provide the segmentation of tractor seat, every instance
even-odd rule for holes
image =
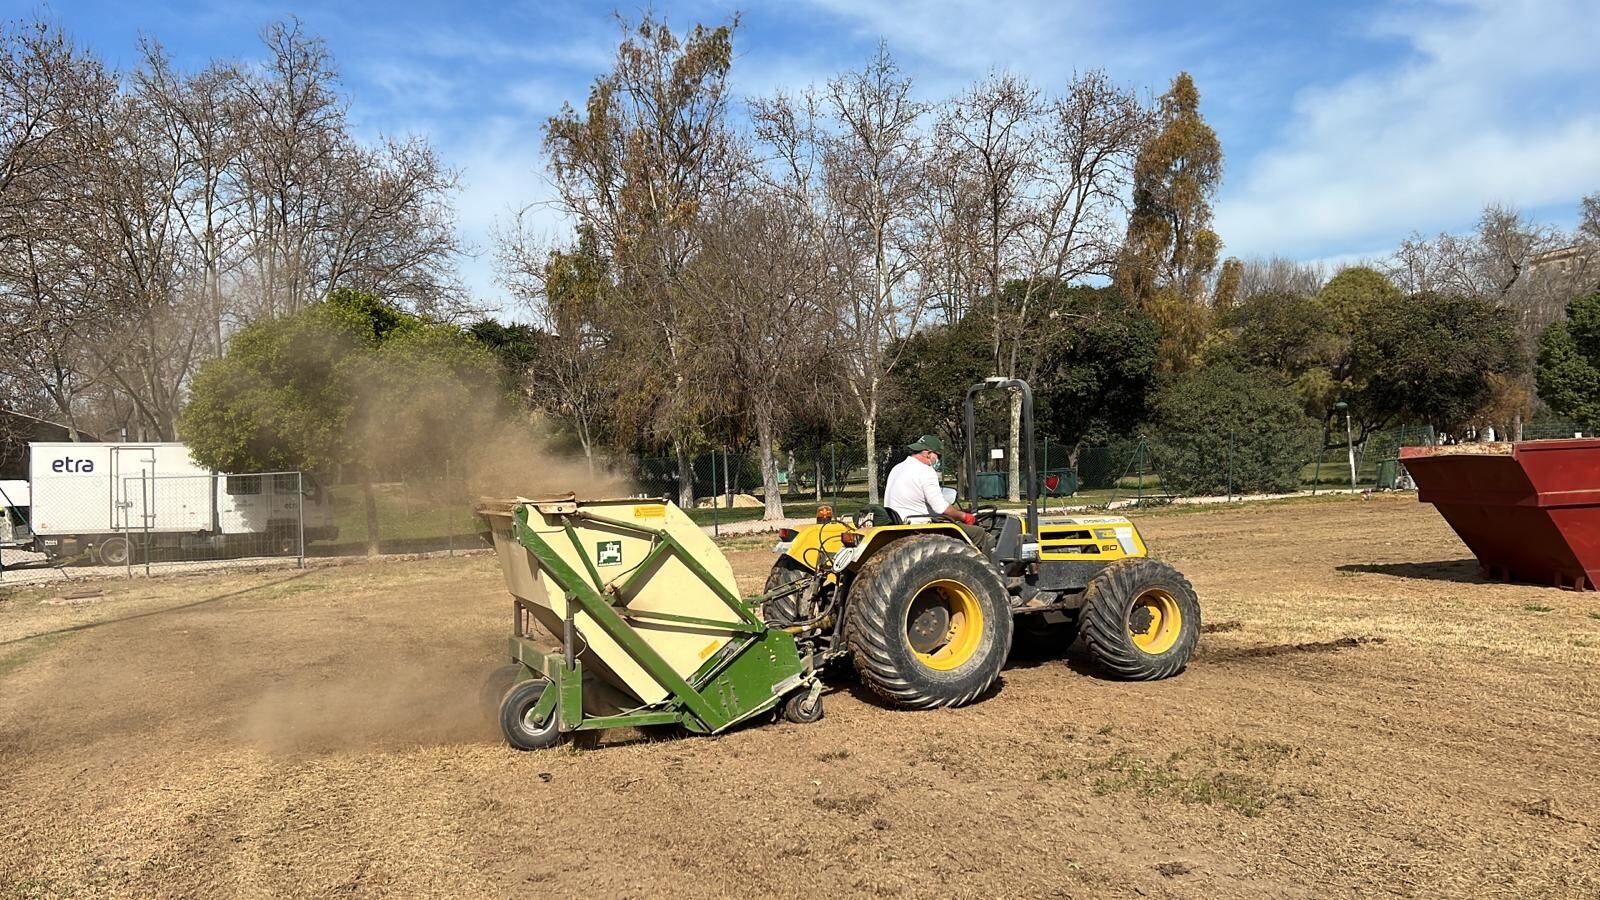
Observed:
[[[865,506],[856,513],[854,520],[856,528],[868,528],[889,525],[899,525],[904,523],[900,515],[892,509],[885,506]]]

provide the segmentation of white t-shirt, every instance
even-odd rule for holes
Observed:
[[[950,506],[945,500],[938,479],[938,475],[931,466],[912,456],[908,456],[891,470],[888,477],[883,498],[883,505],[893,510],[905,521],[928,521],[928,517],[940,515]]]

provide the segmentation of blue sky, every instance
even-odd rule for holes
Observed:
[[[1335,261],[1382,255],[1410,233],[1468,230],[1485,202],[1508,203],[1564,228],[1573,224],[1578,197],[1600,187],[1600,13],[1594,0],[1433,0],[1307,4],[1238,0],[1211,3],[1020,0],[992,4],[942,0],[791,0],[783,3],[663,2],[653,6],[675,26],[719,22],[741,9],[733,78],[742,95],[801,88],[861,63],[883,37],[926,99],[937,100],[996,67],[1023,74],[1049,89],[1084,69],[1101,68],[1122,83],[1159,94],[1178,70],[1191,71],[1202,94],[1202,111],[1219,133],[1227,160],[1215,217],[1227,254]],[[461,266],[470,289],[491,304],[508,303],[493,279],[492,233],[519,208],[550,197],[540,149],[542,122],[565,102],[581,103],[594,76],[608,67],[619,35],[612,10],[635,17],[645,6],[564,2],[422,3],[409,1],[314,3],[59,0],[46,4],[11,3],[10,18],[42,13],[118,67],[133,63],[139,34],[157,37],[185,68],[215,57],[259,59],[261,26],[294,14],[330,44],[351,99],[351,115],[363,133],[418,133],[428,136],[463,180],[457,205],[463,237],[481,253]],[[561,226],[548,217],[551,238]]]

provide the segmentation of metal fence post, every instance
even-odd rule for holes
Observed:
[[[839,501],[838,494],[837,461],[837,443],[830,445],[830,491],[833,505],[837,506]]]
[[[719,525],[719,515],[720,497],[718,493],[716,451],[714,450],[710,453],[711,471],[711,503],[714,537],[720,536]],[[691,464],[691,473],[693,468]]]
[[[144,526],[144,565],[146,577],[150,577],[150,529],[152,514],[150,507],[153,492],[149,483],[149,473],[147,469],[141,469],[142,518]],[[129,557],[131,565],[131,547]]]
[[[1232,479],[1233,469],[1233,460],[1235,445],[1235,431],[1230,428],[1230,436],[1227,459],[1227,480],[1228,502],[1231,502],[1233,493],[1233,483]]]
[[[297,568],[305,569],[305,536],[304,513],[304,476],[303,471],[297,469],[297,504],[298,552]]]
[[[1139,442],[1136,452],[1138,457],[1138,463],[1139,469],[1136,502],[1136,506],[1142,507],[1142,493],[1144,477],[1146,444],[1144,436],[1141,436]]]
[[[1328,433],[1328,426],[1325,419],[1324,432],[1321,439],[1321,443],[1318,445],[1314,473],[1312,492],[1312,496],[1316,495],[1320,482],[1320,468],[1322,460],[1321,458],[1326,448],[1327,437]]]
[[[122,511],[122,536],[127,549],[125,556],[125,577],[131,580],[132,576],[132,551],[131,528],[129,521],[128,507],[132,504],[126,499],[129,489],[128,478],[124,477],[113,476],[113,481],[121,479],[123,488],[121,497],[115,499]]]
[[[447,526],[448,536],[447,555],[453,558],[454,552],[454,524],[455,500],[452,494],[452,484],[450,469],[450,461],[447,457],[444,463],[444,489],[446,494],[447,512]]]

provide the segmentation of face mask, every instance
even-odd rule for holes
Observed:
[[[936,472],[942,472],[942,458],[936,457],[931,465],[932,469]]]

